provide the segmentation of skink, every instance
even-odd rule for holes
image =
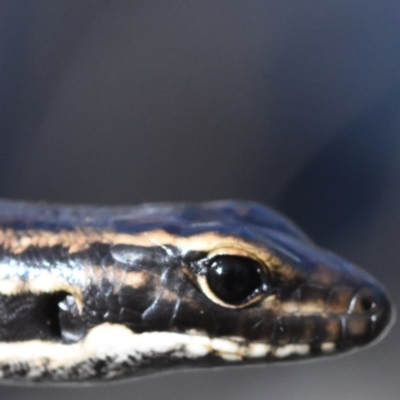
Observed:
[[[329,355],[363,346],[383,336],[393,322],[393,311],[384,289],[371,276],[344,260],[318,247],[290,221],[268,208],[252,202],[223,201],[195,204],[149,204],[133,207],[66,206],[17,202],[2,200],[0,204],[0,382],[98,382],[138,376],[177,367],[234,365],[299,359]]]

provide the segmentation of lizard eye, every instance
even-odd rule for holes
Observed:
[[[242,308],[254,302],[267,292],[270,286],[270,276],[261,263],[249,257],[230,255],[217,255],[202,262],[201,274],[197,278],[200,287],[204,294],[216,303],[229,308]]]

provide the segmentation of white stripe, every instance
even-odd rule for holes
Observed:
[[[270,356],[281,359],[294,355],[303,356],[309,353],[311,347],[307,344],[289,344],[279,347],[275,347],[262,343],[254,343],[248,344],[238,338],[217,338],[211,339],[204,335],[184,334],[168,332],[147,332],[138,334],[121,325],[103,324],[92,329],[81,342],[69,345],[52,342],[36,340],[21,342],[0,343],[0,378],[2,369],[6,366],[12,371],[18,371],[22,365],[28,365],[30,369],[27,375],[27,379],[35,379],[48,370],[55,379],[68,380],[69,372],[72,367],[78,366],[82,379],[96,374],[91,365],[91,361],[100,360],[110,360],[107,366],[108,372],[107,379],[116,376],[121,370],[121,363],[127,363],[133,367],[139,366],[143,358],[147,360],[165,355],[172,358],[185,358],[194,359],[211,354],[217,355],[227,361],[238,361],[244,359],[255,359]],[[333,345],[328,343],[321,346],[323,351],[333,351]]]

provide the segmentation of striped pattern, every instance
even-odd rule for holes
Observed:
[[[384,290],[373,278],[344,260],[318,248],[294,225],[268,208],[249,202],[223,202],[170,205],[164,204],[117,208],[73,207],[38,205],[0,201],[0,375],[1,379],[55,382],[81,382],[127,378],[173,367],[217,365],[268,362],[316,357],[348,350],[370,343],[387,330],[391,320],[391,307]],[[205,259],[219,255],[247,257],[257,261],[271,281],[271,290],[260,294],[251,305],[227,307],[217,299],[197,266]]]

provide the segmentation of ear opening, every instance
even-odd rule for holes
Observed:
[[[9,342],[39,339],[69,343],[78,341],[85,334],[84,324],[73,296],[64,290],[51,293],[41,293],[37,294],[29,293],[23,293],[15,295],[0,295],[0,340]]]

